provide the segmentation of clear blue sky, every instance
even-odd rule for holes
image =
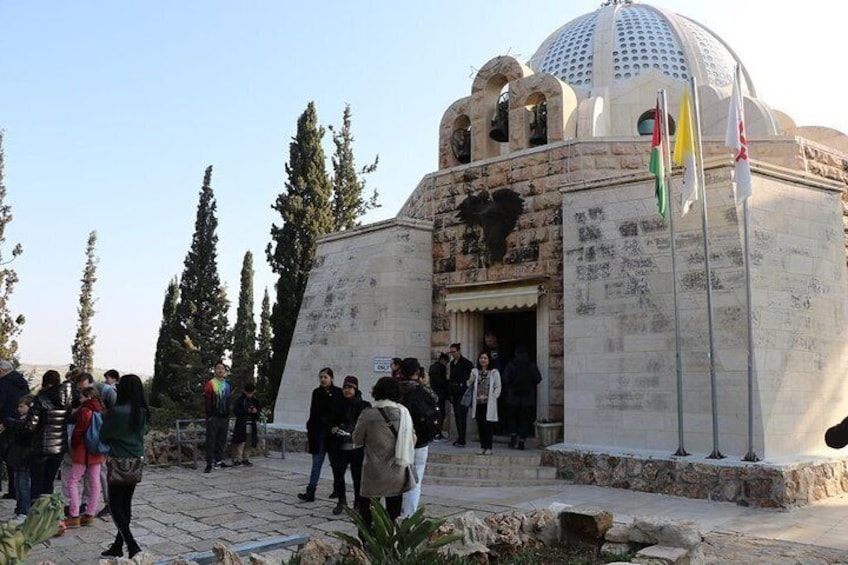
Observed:
[[[368,181],[379,190],[382,207],[365,218],[372,221],[393,217],[423,175],[437,168],[437,129],[442,113],[456,99],[468,95],[474,71],[492,57],[509,53],[525,61],[558,26],[600,6],[598,1],[423,0],[412,2],[322,2],[158,0],[58,2],[0,0],[0,126],[5,132],[7,202],[15,215],[3,253],[8,258],[12,243],[21,241],[26,252],[14,263],[21,280],[12,298],[11,311],[25,314],[28,320],[19,344],[24,363],[67,363],[70,358],[87,233],[97,229],[98,280],[96,284],[96,366],[150,374],[167,281],[179,273],[190,242],[203,168],[214,164],[213,185],[218,202],[219,272],[235,303],[243,254],[250,249],[255,255],[257,310],[264,286],[273,294],[274,279],[263,256],[271,222],[277,219],[269,207],[283,187],[289,143],[299,114],[314,99],[322,125],[339,123],[345,102],[352,105],[356,155],[361,165],[380,154],[380,168]],[[799,125],[826,125],[848,132],[840,82],[846,9],[841,1],[778,4],[763,0],[667,1],[655,4],[693,18],[722,36],[743,59],[763,100],[793,117]]]

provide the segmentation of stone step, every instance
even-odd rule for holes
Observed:
[[[524,465],[498,465],[493,462],[486,464],[465,464],[461,465],[453,464],[436,463],[428,460],[424,477],[439,477],[463,479],[490,480],[513,480],[517,481],[536,480],[551,480],[556,478],[556,469],[552,467],[528,466]]]
[[[429,485],[436,486],[475,487],[510,487],[545,486],[554,486],[563,484],[557,479],[525,479],[519,480],[497,479],[479,479],[433,476],[425,475],[424,486],[425,490]]]
[[[447,452],[430,450],[428,456],[428,463],[463,465],[514,466],[538,466],[541,462],[541,452],[537,450],[531,451],[524,451],[510,450],[496,451],[491,455],[478,455],[479,447],[459,449],[455,447],[453,452]]]

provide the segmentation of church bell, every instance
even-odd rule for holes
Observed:
[[[500,142],[507,142],[509,138],[509,128],[508,124],[509,108],[509,102],[508,93],[504,92],[499,97],[493,117],[491,121],[491,128],[488,136],[495,141]]]
[[[547,111],[546,102],[542,101],[534,106],[533,111],[533,119],[530,125],[530,137],[529,139],[530,145],[534,146],[545,145],[547,142]]]

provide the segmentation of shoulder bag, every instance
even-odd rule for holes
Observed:
[[[107,479],[109,484],[118,485],[134,485],[141,482],[144,463],[144,457],[109,457],[107,460]]]
[[[413,465],[407,465],[404,471],[404,477],[403,492],[407,492],[415,488],[418,482],[418,479]],[[397,441],[398,437],[398,432],[391,421],[386,414],[382,407],[377,409],[389,426]]]

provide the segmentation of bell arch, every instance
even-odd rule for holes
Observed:
[[[499,56],[488,61],[478,72],[472,85],[472,96],[471,126],[472,136],[471,145],[472,151],[471,160],[475,161],[501,155],[505,150],[512,150],[511,134],[509,146],[505,146],[489,137],[492,119],[496,113],[498,105],[498,99],[506,85],[511,96],[512,83],[532,74],[530,69],[512,57],[506,56]],[[511,118],[512,105],[510,101],[509,109]]]
[[[510,135],[510,151],[516,151],[536,146],[530,143],[531,127],[535,113],[530,109],[541,101],[545,101],[546,111],[546,143],[552,143],[575,137],[577,133],[577,117],[578,99],[573,89],[552,75],[548,74],[533,74],[510,84],[510,119],[515,135]]]
[[[472,146],[471,108],[472,98],[469,96],[456,101],[444,112],[439,128],[439,170],[470,162],[470,152],[468,161],[462,161],[457,155],[455,148],[455,141],[459,128],[464,128],[467,134],[469,152]]]

